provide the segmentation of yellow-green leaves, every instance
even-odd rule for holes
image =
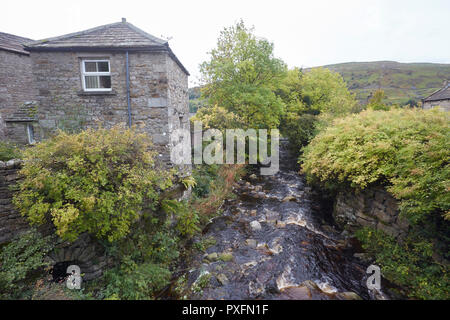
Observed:
[[[15,197],[14,202],[22,214],[35,224],[52,223],[56,228],[56,233],[64,239],[72,241],[76,239],[80,233],[88,232],[98,237],[113,241],[126,236],[132,223],[137,220],[144,209],[153,209],[158,203],[159,190],[172,186],[173,171],[160,171],[154,168],[154,154],[148,135],[139,133],[134,129],[125,129],[118,126],[110,129],[89,129],[76,134],[60,132],[55,136],[25,151],[25,163],[20,172],[24,179],[19,184],[20,189]]]
[[[448,113],[437,110],[395,109],[388,111],[378,111],[368,110],[361,113],[336,120],[334,124],[316,136],[304,150],[303,163],[303,171],[310,177],[329,183],[346,183],[362,189],[373,183],[384,184],[397,199],[401,200],[400,208],[413,221],[418,221],[423,215],[438,212],[445,214],[450,208],[449,182],[450,178],[450,119]]]

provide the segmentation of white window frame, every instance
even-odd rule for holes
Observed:
[[[81,61],[82,77],[82,82],[83,90],[89,92],[94,92],[103,91],[105,92],[112,91],[112,88],[91,88],[86,88],[86,82],[85,77],[88,76],[109,76],[111,80],[111,87],[112,87],[112,81],[110,64],[110,60],[104,59],[82,59]],[[85,69],[85,62],[107,62],[108,66],[109,72],[87,72]]]

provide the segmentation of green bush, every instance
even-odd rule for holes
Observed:
[[[21,158],[21,153],[17,146],[11,143],[7,142],[0,142],[0,161],[7,161],[13,159]]]
[[[292,148],[295,152],[299,152],[301,148],[307,145],[314,136],[331,122],[334,118],[358,111],[358,106],[355,97],[349,92],[343,79],[339,74],[324,68],[315,68],[305,72],[296,68],[288,71],[286,77],[279,83],[276,93],[286,105],[286,111],[282,116],[280,128],[282,134],[289,138],[290,144]]]
[[[138,219],[143,211],[155,209],[159,204],[159,191],[172,186],[172,172],[158,170],[154,161],[154,154],[151,150],[151,143],[147,134],[139,134],[133,129],[125,129],[117,126],[111,129],[88,129],[76,134],[59,133],[52,138],[40,143],[24,152],[26,162],[20,172],[23,179],[19,184],[19,191],[14,198],[14,202],[22,214],[27,217],[31,223],[38,224],[52,222],[56,228],[56,233],[65,240],[73,241],[83,232],[88,232],[98,237],[112,241],[122,238],[128,234],[131,224]]]
[[[353,187],[362,189],[372,184],[383,184],[400,201],[400,209],[413,222],[417,222],[426,215],[435,213],[448,214],[450,207],[450,163],[450,144],[449,115],[438,110],[395,109],[390,111],[374,111],[370,110],[338,120],[331,126],[314,138],[304,150],[302,169],[311,180],[317,179],[322,182],[335,183],[348,183]]]
[[[446,300],[450,298],[450,280],[448,271],[448,267],[439,263],[433,262],[433,244],[429,239],[422,237],[418,237],[412,234],[400,244],[393,238],[380,231],[365,228],[360,230],[356,233],[357,238],[361,241],[364,249],[376,259],[376,263],[381,266],[383,276],[390,281],[407,289],[408,296],[412,298],[427,299],[444,299]]]
[[[169,282],[171,275],[170,271],[166,268],[156,264],[148,263],[138,264],[131,260],[124,260],[120,267],[110,270],[105,273],[105,277],[107,284],[105,291],[106,298],[111,298],[129,300],[144,300],[153,299],[156,292],[164,288]]]
[[[28,283],[32,274],[35,272],[43,271],[43,268],[49,265],[44,259],[47,253],[52,250],[51,240],[50,237],[44,237],[33,229],[19,236],[3,248],[0,253],[0,299],[13,299],[26,298],[31,296],[30,284]]]
[[[378,111],[370,110],[335,121],[332,126],[318,134],[304,150],[302,168],[310,182],[319,182],[331,189],[349,185],[356,189],[363,189],[372,185],[383,185],[399,202],[400,215],[408,217],[411,226],[406,238],[401,243],[381,232],[365,229],[357,233],[365,249],[376,258],[386,278],[406,288],[408,296],[425,299],[448,298],[449,281],[448,276],[448,247],[450,227],[448,221],[450,217],[450,145],[449,114],[438,110],[393,109],[389,111]]]
[[[152,216],[145,216],[139,222],[133,225],[132,232],[125,238],[113,243],[105,243],[108,249],[108,253],[116,262],[116,267],[106,271],[102,279],[99,279],[101,290],[101,295],[109,299],[153,299],[156,293],[168,284],[172,274],[170,268],[180,256],[180,240],[175,234],[173,229],[170,225],[170,221],[163,216],[158,217]]]

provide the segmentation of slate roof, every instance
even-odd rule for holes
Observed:
[[[93,50],[97,49],[108,50],[126,50],[131,49],[146,50],[167,51],[172,58],[188,76],[189,73],[172,51],[169,46],[167,41],[156,37],[138,28],[122,19],[122,22],[119,22],[101,26],[78,32],[51,38],[35,41],[27,44],[26,49],[30,51],[52,51]]]
[[[22,37],[6,33],[0,32],[0,50],[5,50],[11,52],[22,54],[29,55],[29,52],[25,50],[23,44],[28,43],[35,40],[27,38]]]
[[[429,96],[424,99],[423,101],[425,102],[430,101],[449,100],[450,100],[450,81],[446,81],[446,82],[442,88],[436,91]]]
[[[163,46],[167,44],[166,40],[160,39],[147,33],[131,24],[125,21],[101,26],[78,32],[51,38],[35,41],[27,45],[27,48],[33,49],[54,48],[74,48],[91,47],[114,48],[127,48],[140,47]]]

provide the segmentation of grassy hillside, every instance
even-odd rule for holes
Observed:
[[[441,87],[445,79],[450,79],[450,64],[414,63],[401,63],[389,61],[381,61],[377,62],[353,62],[323,66],[339,73],[343,76],[350,90],[356,93],[358,99],[365,103],[370,93],[379,88],[384,90],[389,101],[395,103],[404,103],[411,99],[418,100],[425,97]]]
[[[381,61],[377,62],[353,62],[323,66],[341,74],[347,83],[349,89],[356,94],[357,98],[362,102],[365,103],[371,93],[378,89],[384,89],[388,102],[395,103],[404,104],[411,100],[419,101],[433,92],[441,88],[445,79],[450,79],[450,64],[416,63],[401,63],[390,61]],[[204,103],[199,99],[200,93],[199,87],[189,88],[190,108],[192,112],[196,112],[197,108]]]

